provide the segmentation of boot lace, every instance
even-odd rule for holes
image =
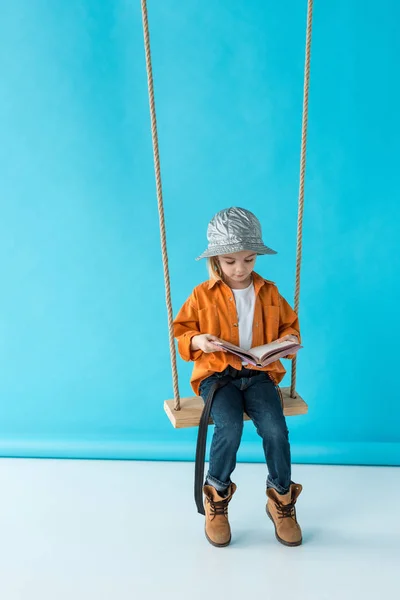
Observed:
[[[278,511],[278,519],[291,518],[295,520],[296,520],[296,513],[294,503],[290,503],[286,505],[280,504],[281,503],[276,503],[277,513]]]
[[[227,516],[228,514],[228,505],[230,501],[230,497],[229,499],[225,499],[221,501],[213,501],[213,500],[209,498],[207,499],[210,505],[210,516],[214,517],[218,515]]]

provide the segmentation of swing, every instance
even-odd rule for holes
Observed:
[[[164,408],[174,428],[182,428],[199,426],[204,406],[203,398],[197,396],[181,398],[179,392],[175,344],[173,328],[173,314],[171,297],[163,201],[161,174],[152,70],[149,29],[148,23],[147,0],[141,0],[148,86],[155,173],[160,230],[162,256],[169,331],[169,339],[174,396],[174,400],[165,400]],[[298,314],[299,308],[300,286],[300,275],[302,252],[302,234],[304,203],[304,193],[307,139],[308,105],[311,46],[313,0],[308,0],[304,82],[302,127],[298,213],[296,263],[294,311]],[[297,356],[292,360],[291,379],[291,387],[279,388],[285,416],[290,416],[306,414],[308,410],[307,404],[295,390],[296,386]],[[249,416],[244,413],[243,420],[249,420]],[[210,418],[208,424],[213,424]]]

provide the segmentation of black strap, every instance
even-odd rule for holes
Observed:
[[[212,386],[208,393],[202,413],[198,430],[197,444],[196,449],[195,469],[194,492],[198,513],[204,515],[205,513],[203,503],[202,492],[204,476],[204,468],[207,434],[210,416],[211,408],[216,391],[228,383],[232,378],[229,376],[225,376],[216,381]]]

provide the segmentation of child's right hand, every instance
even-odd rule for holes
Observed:
[[[210,334],[199,334],[201,335],[194,336],[191,341],[191,349],[194,351],[201,350],[205,353],[211,353],[220,351],[221,352],[227,352],[219,346],[212,343],[214,341],[220,341],[218,337]]]

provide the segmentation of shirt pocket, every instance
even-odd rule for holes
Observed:
[[[221,333],[220,322],[217,307],[216,305],[211,305],[203,309],[199,309],[198,314],[200,330],[201,334],[210,334],[219,337]]]
[[[270,343],[276,340],[279,336],[279,306],[269,305],[262,305],[263,318],[264,330],[264,334],[266,339],[266,343]]]

